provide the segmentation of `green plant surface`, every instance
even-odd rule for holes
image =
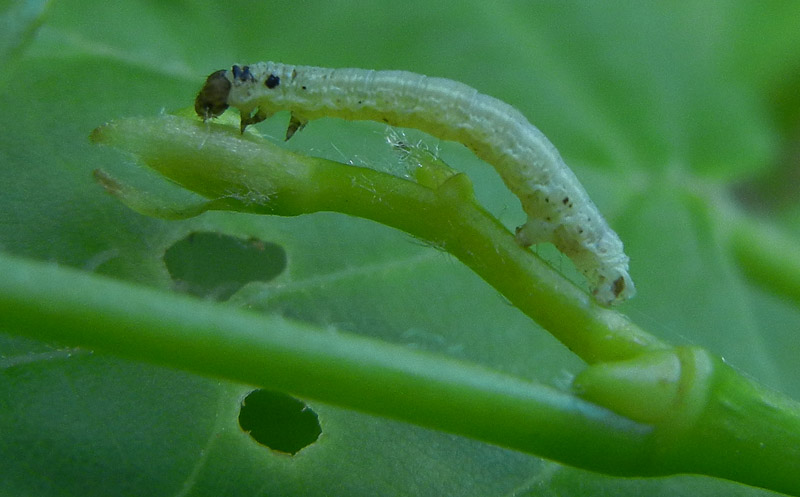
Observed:
[[[7,258],[1,262],[7,278],[3,285],[2,324],[20,334],[58,341],[67,340],[121,356],[271,388],[424,425],[571,462],[575,465],[618,474],[657,473],[658,468],[650,468],[648,436],[653,432],[651,427],[625,418],[559,390],[497,373],[479,366],[343,332],[335,333],[281,317],[266,319],[258,315],[176,296],[165,296],[155,290],[122,285],[117,282]],[[39,319],[29,319],[34,312]]]
[[[235,62],[271,60],[338,67],[398,68],[461,80],[516,106],[554,141],[626,244],[639,295],[619,310],[666,342],[700,345],[764,384],[797,399],[798,310],[791,298],[791,272],[754,272],[749,260],[761,260],[758,228],[770,223],[790,248],[799,226],[796,190],[764,187],[788,182],[794,163],[789,152],[796,139],[796,80],[799,13],[793,4],[735,2],[577,5],[378,3],[348,6],[327,3],[275,5],[65,1],[51,5],[36,35],[4,45],[1,163],[0,249],[10,254],[57,263],[164,290],[175,286],[163,254],[192,232],[213,232],[280,245],[286,264],[271,280],[249,282],[233,296],[230,303],[327,329],[353,333],[486,366],[498,372],[563,388],[585,365],[457,260],[392,228],[331,212],[290,218],[219,212],[179,221],[163,221],[137,214],[104,193],[91,177],[98,167],[159,197],[186,194],[131,165],[132,157],[87,143],[88,132],[108,120],[188,107],[206,74]],[[653,479],[614,479],[483,443],[310,401],[323,426],[320,440],[291,457],[255,444],[235,423],[241,399],[251,387],[8,335],[0,337],[0,493],[11,495],[428,495],[758,495],[765,491],[707,477],[687,476]],[[382,126],[325,120],[312,123],[286,146],[307,154],[403,173]],[[523,221],[521,210],[490,169],[456,145],[409,133],[413,140],[422,139],[471,178],[479,202],[511,229]],[[733,187],[765,220],[736,232],[741,209],[731,209]],[[566,259],[543,247],[539,253],[579,285],[583,282]],[[267,136],[280,137],[286,122],[279,116],[257,128]],[[214,258],[197,252],[198,266],[215,267]],[[5,12],[18,12],[27,3],[5,2]],[[792,260],[779,252],[767,261]]]

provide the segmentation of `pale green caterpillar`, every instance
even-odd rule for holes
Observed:
[[[372,120],[396,126],[415,128],[442,139],[458,141],[470,148],[479,157],[495,167],[509,189],[519,197],[529,220],[517,230],[517,238],[524,246],[549,241],[571,259],[588,280],[597,301],[605,305],[621,302],[633,296],[636,290],[628,272],[628,259],[623,250],[623,244],[601,215],[574,174],[566,165],[551,142],[519,112],[507,104],[459,82],[401,71],[379,71],[356,69],[333,69],[262,62],[246,66],[233,65],[231,69],[216,71],[208,77],[195,102],[195,111],[206,120],[220,115],[231,105],[241,112],[241,129],[264,120],[278,111],[289,110],[291,116],[286,135],[287,140],[310,120],[322,117],[336,117],[351,120]]]

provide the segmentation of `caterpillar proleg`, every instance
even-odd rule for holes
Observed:
[[[580,183],[548,139],[519,112],[509,105],[459,82],[402,71],[380,71],[356,69],[334,69],[261,62],[250,65],[235,65],[229,70],[216,71],[208,77],[195,102],[195,111],[205,119],[219,116],[230,106],[240,110],[242,133],[247,126],[262,121],[278,111],[289,110],[291,115],[286,135],[287,140],[310,120],[322,117],[335,117],[350,120],[373,120],[395,126],[419,129],[441,139],[461,142],[497,170],[507,186],[520,200],[529,220],[517,230],[517,241],[526,246],[549,241],[571,259],[588,280],[595,298],[600,304],[609,305],[626,300],[635,294],[634,285],[628,273],[629,258],[624,254],[622,241],[609,226]]]

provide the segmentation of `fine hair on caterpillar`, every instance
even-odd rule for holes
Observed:
[[[278,111],[288,110],[291,115],[285,136],[288,140],[311,120],[323,117],[334,117],[349,120],[370,120],[401,127],[415,128],[441,139],[460,142],[497,170],[506,185],[519,199],[528,219],[516,232],[517,241],[525,246],[546,242],[552,243],[574,263],[587,279],[596,300],[605,306],[621,302],[635,295],[635,288],[628,271],[629,258],[625,254],[621,240],[609,226],[578,180],[550,141],[516,109],[467,85],[448,79],[427,76],[404,71],[381,71],[358,69],[335,69],[268,62],[246,65],[233,65],[230,70],[219,70],[209,75],[195,102],[195,111],[204,119],[218,117],[229,107],[237,108],[241,115],[241,130],[266,119]]]

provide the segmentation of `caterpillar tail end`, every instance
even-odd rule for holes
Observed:
[[[621,303],[633,297],[636,293],[636,289],[632,279],[628,273],[626,268],[612,268],[604,271],[598,277],[592,291],[593,296],[597,302],[605,306],[610,306]]]
[[[563,254],[569,257],[586,278],[596,302],[607,307],[621,303],[633,297],[636,293],[635,285],[628,272],[628,257],[624,254],[622,243],[614,232],[606,227],[606,232],[601,236],[595,235],[593,244],[588,242],[586,232],[580,225],[571,230],[567,230],[564,225],[531,217],[524,225],[517,228],[516,235],[517,242],[524,247],[545,242],[553,243]]]

